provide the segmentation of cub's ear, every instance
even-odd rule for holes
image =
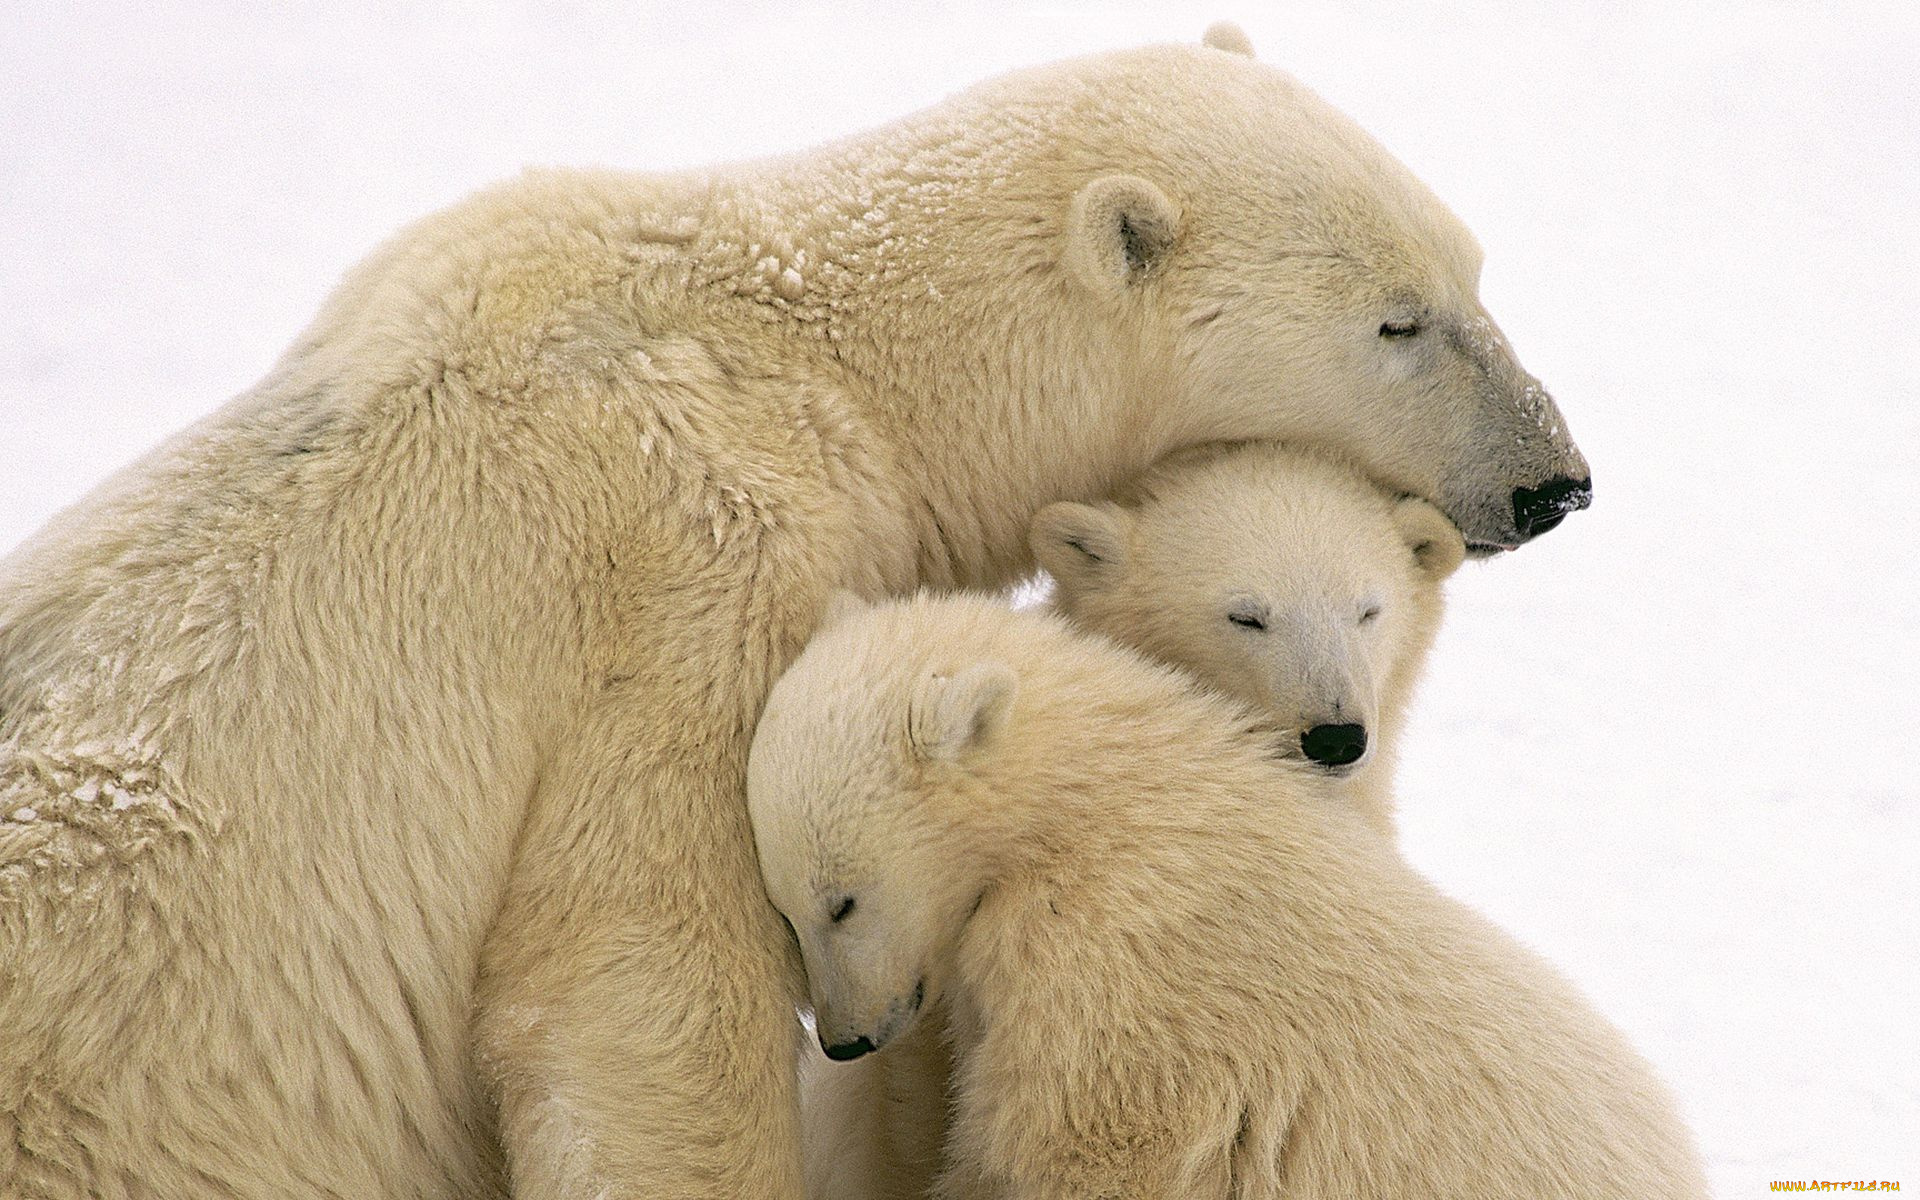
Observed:
[[[868,602],[848,589],[835,589],[827,599],[815,627],[816,635],[837,626],[869,608]]]
[[[1151,273],[1168,255],[1178,235],[1180,214],[1166,194],[1153,184],[1137,176],[1119,174],[1100,177],[1083,186],[1073,200],[1069,214],[1065,260],[1072,274],[1087,288],[1104,295],[1118,295]]]
[[[1125,565],[1127,540],[1132,521],[1131,515],[1112,503],[1093,506],[1062,501],[1048,506],[1035,515],[1031,524],[1029,542],[1037,561],[1055,580],[1059,587],[1073,593],[1097,589],[1103,581],[1110,583]]]
[[[976,663],[950,676],[930,675],[919,684],[909,706],[909,735],[915,752],[924,758],[958,762],[991,745],[1004,727],[1018,688],[1014,670],[999,662]]]
[[[1452,522],[1432,503],[1417,497],[1407,497],[1397,502],[1393,511],[1393,519],[1419,568],[1437,582],[1450,576],[1461,564],[1465,556],[1465,540]]]
[[[1249,58],[1255,57],[1254,49],[1246,33],[1235,23],[1228,21],[1219,21],[1209,26],[1202,37],[1202,45]]]

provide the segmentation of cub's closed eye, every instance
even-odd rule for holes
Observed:
[[[1421,327],[1418,322],[1413,320],[1387,321],[1379,327],[1379,335],[1384,338],[1409,338],[1419,334]]]
[[[830,915],[830,922],[837,924],[843,921],[854,910],[855,904],[854,898],[849,896],[842,899],[833,910]]]
[[[1258,615],[1249,613],[1233,613],[1228,615],[1228,620],[1233,624],[1240,627],[1253,630],[1265,630],[1267,626],[1264,620]]]
[[[1373,606],[1364,610],[1360,616],[1360,622],[1363,623],[1371,622],[1380,616],[1382,609],[1378,606]]]

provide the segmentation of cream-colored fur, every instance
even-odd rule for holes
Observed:
[[[1035,516],[1031,539],[1036,558],[1054,577],[1051,606],[1079,626],[1177,666],[1259,710],[1276,752],[1300,759],[1300,737],[1311,725],[1336,720],[1360,723],[1370,731],[1365,757],[1329,775],[1328,785],[1392,839],[1392,758],[1411,693],[1442,617],[1444,581],[1461,563],[1465,548],[1458,532],[1428,503],[1387,493],[1338,461],[1270,443],[1206,447],[1169,457],[1121,489],[1118,502],[1052,504]],[[879,1055],[834,1065],[816,1051],[803,1052],[801,1083],[805,1161],[809,1195],[819,1200],[897,1200],[928,1195],[939,1166],[946,1126],[947,1058],[934,1014]]]
[[[1296,762],[1275,760],[1253,710],[1194,686],[1189,677],[1050,617],[960,595],[836,613],[770,695],[751,753],[747,796],[769,894],[798,934],[822,1044],[853,1053],[907,1035],[922,1008],[944,1009],[956,1076],[948,1165],[936,1192],[947,1197],[1525,1198],[1700,1197],[1705,1190],[1689,1137],[1651,1071],[1554,971],[1411,871],[1380,832]]]
[[[1354,724],[1366,731],[1363,757],[1325,770],[1342,780],[1342,789],[1391,838],[1393,756],[1412,693],[1443,617],[1443,583],[1461,563],[1466,549],[1459,534],[1430,503],[1385,491],[1336,460],[1268,443],[1209,448],[1170,457],[1123,490],[1117,501],[1093,506],[1065,501],[1042,510],[1034,520],[1031,545],[1054,579],[1053,606],[1081,626],[1187,670],[1266,714],[1283,753],[1302,758],[1302,740],[1315,725]]]
[[[790,158],[672,176],[567,171],[529,174],[406,229],[352,273],[267,379],[61,516],[0,570],[0,1193],[75,1196],[795,1196],[801,1191],[792,1062],[798,963],[760,885],[742,795],[747,742],[766,691],[837,585],[875,595],[929,585],[999,585],[1028,569],[1027,522],[1049,500],[1097,497],[1166,452],[1206,440],[1286,436],[1342,446],[1380,476],[1436,501],[1480,542],[1512,542],[1511,489],[1586,471],[1556,415],[1498,341],[1474,296],[1478,249],[1450,214],[1364,134],[1282,73],[1197,45],[1124,52],[1020,72],[866,135]],[[1381,321],[1418,310],[1431,336],[1383,340]]]
[[[1260,710],[1270,746],[1300,759],[1300,735],[1321,720],[1354,720],[1369,730],[1368,753],[1327,784],[1392,840],[1392,758],[1411,693],[1442,617],[1442,586],[1466,553],[1458,531],[1425,500],[1392,496],[1341,463],[1289,447],[1260,442],[1172,454],[1122,489],[1118,503],[1048,505],[1033,521],[1033,554],[1055,579],[1051,608],[1084,629],[1176,666]],[[807,1195],[822,1200],[904,1200],[927,1194],[938,1172],[947,1125],[948,1056],[938,1028],[946,1019],[934,1013],[878,1056],[835,1065],[808,1045],[800,1064]],[[1232,622],[1255,615],[1260,629]]]

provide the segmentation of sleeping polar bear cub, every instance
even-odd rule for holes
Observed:
[[[1391,831],[1391,757],[1414,687],[1441,622],[1444,582],[1462,562],[1466,548],[1460,533],[1432,504],[1383,489],[1332,458],[1267,443],[1202,448],[1164,461],[1107,504],[1054,503],[1035,516],[1030,537],[1037,560],[1055,578],[1054,607],[1079,625],[1186,670],[1265,713],[1282,750],[1346,781],[1343,790],[1384,830]]]
[[[1354,806],[1389,838],[1393,837],[1391,756],[1416,681],[1442,618],[1444,582],[1463,561],[1462,536],[1432,504],[1386,491],[1330,457],[1270,443],[1204,447],[1171,457],[1133,481],[1111,503],[1053,503],[1034,517],[1030,540],[1037,560],[1054,578],[1051,608],[1077,625],[1193,673],[1200,682],[1252,705],[1271,744],[1325,778],[1325,792]],[[803,1161],[811,1200],[907,1200],[928,1195],[946,1134],[950,1063],[935,1020],[896,1041],[887,1054],[836,1066],[809,1048],[802,1059]]]
[[[936,1197],[1476,1198],[1541,1200],[1703,1196],[1704,1187],[1689,1136],[1647,1065],[1557,974],[1476,914],[1438,893],[1350,806],[1328,802],[1326,777],[1296,762],[1276,760],[1251,711],[1174,671],[1050,616],[963,595],[879,604],[842,603],[770,695],[750,751],[747,800],[768,894],[798,937],[823,1048],[841,1060],[888,1047],[938,1012],[952,1057],[951,1119]]]

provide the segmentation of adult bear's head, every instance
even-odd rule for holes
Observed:
[[[1515,547],[1590,502],[1589,471],[1550,395],[1521,365],[1478,297],[1481,249],[1459,220],[1373,139],[1287,75],[1254,62],[1239,32],[1218,26],[1200,47],[1160,47],[1085,60],[1071,73],[1083,89],[1059,150],[1068,202],[1060,256],[1072,285],[1091,298],[1094,319],[1148,354],[1139,378],[1158,447],[1248,436],[1252,405],[1262,406],[1259,435],[1337,448],[1385,483],[1433,501],[1458,525],[1475,553]]]

